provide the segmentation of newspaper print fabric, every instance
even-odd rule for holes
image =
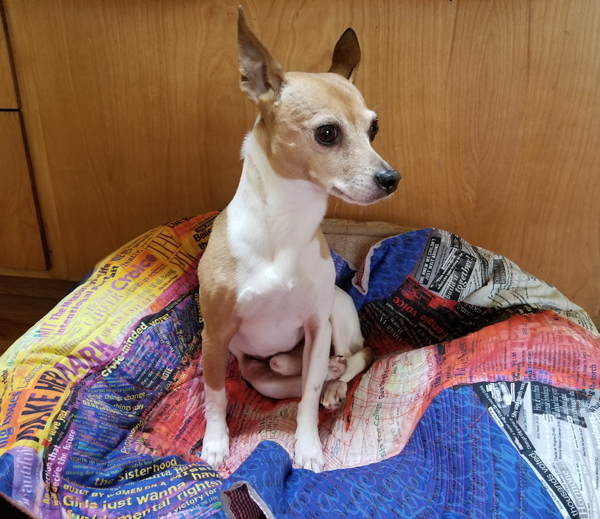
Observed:
[[[390,238],[375,245],[357,272],[333,252],[338,282],[355,299],[367,343],[379,358],[369,371],[351,382],[345,406],[334,413],[320,412],[320,432],[328,472],[317,475],[292,466],[297,400],[274,401],[256,393],[240,376],[234,357],[229,360],[227,384],[231,456],[218,475],[199,458],[205,428],[200,334],[202,322],[197,296],[196,265],[207,242],[216,212],[162,226],[141,236],[98,264],[89,277],[0,358],[0,491],[42,517],[136,518],[222,516],[221,489],[228,488],[229,510],[258,510],[245,504],[252,495],[275,517],[366,517],[414,517],[516,517],[597,517],[599,494],[598,450],[600,443],[597,367],[600,354],[597,332],[586,314],[552,287],[528,275],[506,259],[470,245],[454,235],[438,230],[421,230]],[[247,480],[251,491],[242,485],[244,505],[236,508],[234,483]]]
[[[169,513],[177,517],[209,517],[220,507],[221,478],[196,457],[188,462],[170,452],[167,445],[159,452],[145,446],[139,435],[153,427],[146,418],[161,397],[171,392],[187,394],[179,390],[190,375],[200,356],[196,269],[198,256],[206,246],[215,213],[163,226],[141,236],[98,264],[91,275],[1,357],[0,428],[0,491],[36,515],[46,518],[81,517],[109,518],[116,517],[163,517]],[[198,416],[198,402],[190,404],[190,416]]]
[[[417,425],[408,443],[399,455],[366,466],[317,474],[302,470],[293,470],[286,452],[276,443],[264,441],[225,483],[226,488],[242,482],[259,490],[275,518],[295,519],[312,518],[450,518],[561,518],[561,514],[540,480],[506,438],[500,427],[493,420],[470,386],[443,391],[434,399]]]

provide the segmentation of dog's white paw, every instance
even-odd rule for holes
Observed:
[[[296,433],[295,456],[294,455],[296,463],[302,468],[310,470],[314,472],[322,472],[325,462],[321,443],[317,431],[311,434],[307,433]]]
[[[220,434],[209,434],[208,429],[203,442],[203,446],[201,454],[201,458],[207,462],[214,470],[218,470],[224,461],[229,458],[229,437],[227,429]]]
[[[326,381],[338,379],[345,371],[347,367],[347,360],[342,356],[334,356],[329,359],[328,368],[328,372],[326,377]]]
[[[321,396],[321,405],[329,410],[335,410],[340,408],[346,399],[347,388],[347,383],[339,380],[333,380],[325,382]]]

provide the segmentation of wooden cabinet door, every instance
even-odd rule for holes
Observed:
[[[21,128],[19,113],[14,111],[0,111],[0,267],[15,269],[42,270],[48,269],[43,245],[25,150]]]
[[[18,107],[17,99],[14,85],[7,44],[2,24],[0,23],[0,110],[13,109],[17,109]]]
[[[2,24],[0,22],[0,268],[35,270],[44,270],[48,268],[47,256],[44,251],[44,246],[25,147],[18,102],[14,83],[7,42]]]

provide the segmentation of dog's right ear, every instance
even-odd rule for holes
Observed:
[[[240,88],[253,103],[258,104],[261,99],[276,98],[283,82],[284,73],[281,66],[272,56],[249,27],[243,9],[239,5],[238,30],[238,50],[239,70],[241,74],[240,83]]]
[[[335,73],[341,75],[353,83],[357,72],[358,65],[361,59],[361,51],[357,36],[353,29],[348,28],[342,35],[336,44],[334,49],[331,67],[328,72]]]

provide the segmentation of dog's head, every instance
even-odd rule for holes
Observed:
[[[261,111],[255,129],[261,145],[266,153],[275,172],[283,177],[310,180],[331,194],[352,203],[369,204],[386,197],[396,190],[400,177],[373,149],[371,143],[379,130],[376,113],[366,107],[363,97],[353,83],[361,55],[359,44],[353,29],[347,29],[336,44],[331,69],[326,73],[285,72],[251,30],[240,6],[238,25],[238,52],[241,77],[240,88]]]

